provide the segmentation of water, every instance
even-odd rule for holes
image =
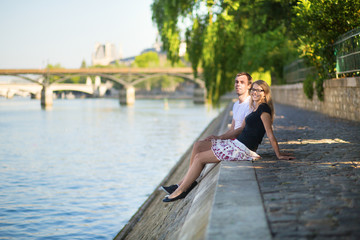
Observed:
[[[127,222],[207,125],[220,112],[202,105],[194,105],[191,100],[169,100],[169,109],[164,108],[164,100],[137,100],[134,107],[121,107],[116,99],[55,100],[52,110],[41,110],[39,100],[17,99],[0,99],[0,239],[112,239]]]

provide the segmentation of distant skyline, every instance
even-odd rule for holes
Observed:
[[[116,45],[118,52],[122,47],[122,57],[128,57],[138,55],[143,49],[152,47],[156,39],[157,30],[152,21],[150,7],[153,0],[65,0],[0,0],[0,68],[44,68],[48,64],[60,64],[66,68],[79,68],[84,59],[89,66],[91,62],[91,57],[96,42],[103,44],[109,42]]]

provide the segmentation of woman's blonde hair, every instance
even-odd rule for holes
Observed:
[[[271,119],[273,123],[274,119],[275,112],[272,100],[271,90],[269,85],[263,80],[258,80],[254,82],[253,82],[249,91],[252,89],[254,84],[256,84],[258,85],[264,90],[265,98],[260,100],[260,104],[263,103],[267,103],[271,110]],[[250,101],[250,105],[253,109],[255,107],[254,103],[251,97]]]

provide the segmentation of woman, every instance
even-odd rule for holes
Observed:
[[[194,186],[195,181],[207,163],[217,163],[221,161],[253,160],[261,157],[255,153],[258,146],[261,142],[266,131],[267,135],[278,159],[295,159],[288,154],[280,152],[277,141],[273,133],[272,127],[274,116],[274,110],[271,95],[270,88],[266,82],[262,80],[258,80],[251,85],[250,92],[251,98],[250,105],[253,111],[246,117],[240,129],[241,133],[234,139],[217,139],[215,138],[211,139],[211,150],[205,150],[196,154],[190,167],[182,182],[171,195],[166,196],[163,200],[165,202],[171,202],[185,197],[191,190]]]

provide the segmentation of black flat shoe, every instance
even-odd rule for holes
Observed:
[[[174,198],[169,198],[169,196],[166,196],[163,200],[163,202],[170,202],[185,198],[190,191],[198,184],[196,183],[198,182],[194,181],[187,191],[181,193],[181,194]]]
[[[178,185],[172,185],[168,186],[162,186],[160,187],[161,189],[162,190],[169,194],[169,195],[173,193],[178,187]]]
[[[197,181],[194,181],[187,191],[185,192],[189,193],[197,184]]]
[[[189,192],[182,192],[181,194],[174,198],[169,198],[169,196],[166,196],[163,200],[163,202],[171,202],[181,199],[185,198],[188,193]]]
[[[160,189],[167,193],[169,194],[167,195],[171,195],[174,191],[175,192],[178,187],[179,187],[176,183],[175,185],[165,186],[161,186]],[[189,192],[198,184],[196,183],[198,182],[194,181],[187,191],[188,192]]]

